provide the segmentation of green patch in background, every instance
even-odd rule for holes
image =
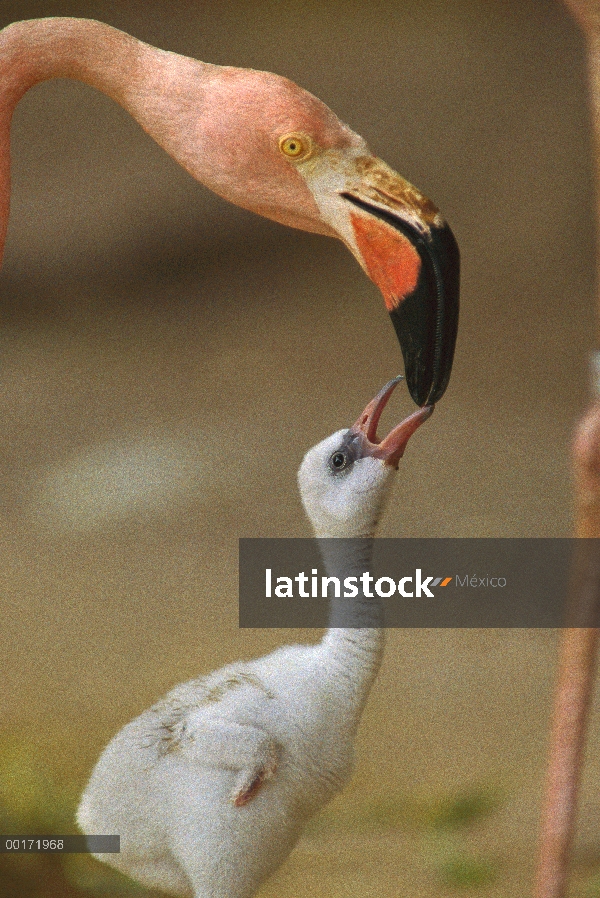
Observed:
[[[58,787],[50,772],[29,747],[11,739],[0,741],[0,832],[7,834],[63,835],[78,832],[75,816],[80,790],[74,785]],[[14,854],[2,852],[0,856],[0,898],[91,898],[103,896],[118,898],[149,898],[158,894],[149,891],[85,854]]]

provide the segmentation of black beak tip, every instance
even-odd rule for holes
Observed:
[[[419,253],[421,260],[421,267],[417,284],[413,292],[404,298],[390,314],[399,340],[404,360],[407,386],[411,396],[418,406],[435,404],[443,395],[448,385],[451,373],[458,327],[460,280],[460,258],[458,246],[450,227],[445,224],[440,227],[431,227],[431,236],[414,235],[414,239],[407,235]]]

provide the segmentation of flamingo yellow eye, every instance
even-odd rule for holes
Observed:
[[[279,148],[283,155],[291,159],[298,160],[304,159],[308,157],[312,150],[312,142],[308,136],[294,133],[281,136],[279,140]]]

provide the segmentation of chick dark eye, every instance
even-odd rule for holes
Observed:
[[[342,470],[348,466],[348,460],[346,454],[342,452],[338,451],[333,454],[330,459],[330,464],[333,469],[337,471]]]

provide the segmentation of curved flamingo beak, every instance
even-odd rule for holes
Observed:
[[[346,242],[370,278],[380,288],[399,340],[404,360],[407,385],[412,398],[418,406],[436,403],[445,392],[451,373],[458,326],[460,261],[458,245],[450,228],[432,202],[378,158],[360,156],[356,161],[356,178],[340,195],[353,207],[349,213],[353,239]]]
[[[288,225],[341,238],[382,293],[400,341],[409,393],[419,406],[431,405],[442,397],[450,377],[457,331],[459,302],[459,252],[454,236],[435,205],[402,177],[370,153],[363,139],[340,121],[320,100],[286,79],[271,73],[217,66],[159,50],[102,23],[82,19],[53,17],[15,23],[0,32],[0,257],[6,229],[10,191],[9,162],[10,122],[16,103],[31,86],[54,77],[73,77],[100,89],[120,103],[159,144],[195,178],[231,202]],[[282,149],[290,138],[295,138],[298,157]]]
[[[349,431],[349,436],[361,439],[361,455],[375,457],[383,460],[384,464],[397,468],[400,459],[403,455],[410,438],[419,427],[430,417],[434,410],[434,405],[425,406],[419,409],[406,418],[398,425],[381,441],[377,435],[377,427],[382,413],[393,391],[403,377],[398,376],[386,384],[377,395],[367,406]]]

